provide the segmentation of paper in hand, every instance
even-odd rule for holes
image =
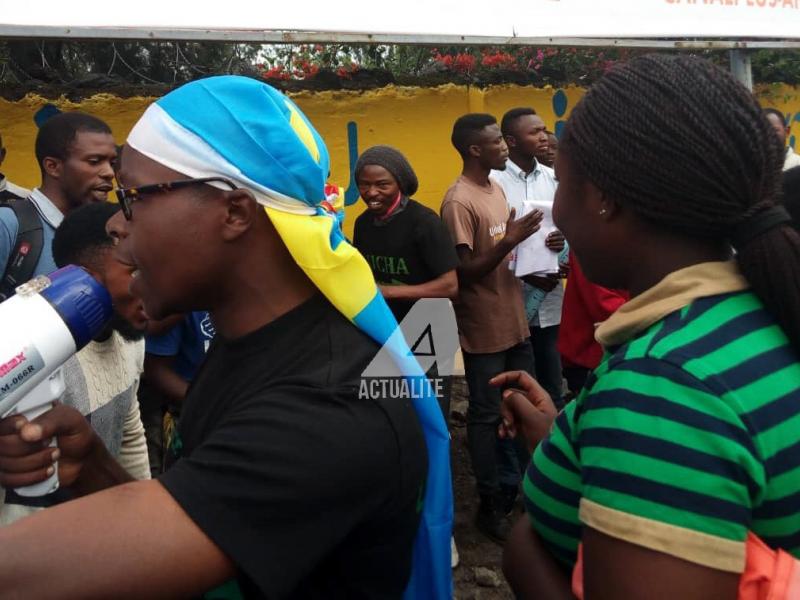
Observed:
[[[546,275],[559,272],[558,254],[546,247],[546,239],[549,234],[557,230],[552,220],[552,201],[524,200],[522,204],[522,208],[517,212],[515,220],[521,218],[536,209],[541,210],[544,216],[539,230],[516,247],[514,253],[514,259],[509,266],[514,270],[515,276],[520,277],[528,275]]]

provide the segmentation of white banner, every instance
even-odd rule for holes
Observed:
[[[681,37],[722,38],[771,38],[800,40],[800,0],[507,0],[491,5],[473,0],[405,0],[393,3],[370,0],[325,0],[254,2],[250,0],[226,0],[216,3],[154,0],[143,0],[127,3],[94,0],[27,2],[0,0],[0,35],[46,35],[83,36],[100,37],[104,31],[114,38],[124,29],[136,31],[166,30],[170,31],[195,30],[198,38],[209,37],[210,32],[228,32],[234,40],[239,32],[321,31],[330,33],[327,39],[336,39],[335,34],[378,34],[383,42],[389,39],[412,41],[414,37],[426,37],[428,41],[440,39],[456,43],[460,37],[488,37],[499,43],[514,37],[537,38],[677,38]]]

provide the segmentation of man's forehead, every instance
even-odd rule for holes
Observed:
[[[122,184],[128,187],[167,182],[187,178],[187,177],[153,160],[139,152],[127,144],[122,147],[120,164],[117,177]]]
[[[78,130],[70,145],[70,149],[73,151],[85,152],[90,151],[94,152],[99,151],[116,154],[116,145],[113,136],[109,133],[84,130]]]
[[[384,179],[389,178],[394,179],[390,171],[381,165],[373,164],[367,164],[363,166],[359,175],[361,177],[365,176],[375,179]]]
[[[497,137],[502,135],[499,125],[494,123],[484,127],[480,132],[481,137],[488,139],[493,139]]]
[[[539,115],[533,114],[526,114],[521,117],[519,123],[524,126],[529,127],[535,127],[537,128],[546,126],[543,120]]]
[[[767,114],[767,118],[772,124],[779,125],[782,127],[785,126],[785,122],[776,114],[771,112]]]

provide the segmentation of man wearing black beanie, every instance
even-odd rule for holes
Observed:
[[[367,205],[367,211],[356,219],[353,244],[366,258],[385,298],[399,323],[418,299],[438,297],[456,298],[459,292],[456,271],[458,260],[449,233],[435,212],[410,198],[418,189],[418,179],[404,155],[390,146],[374,146],[365,151],[356,162],[355,177],[361,197]]]

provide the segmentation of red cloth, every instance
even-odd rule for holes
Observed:
[[[594,338],[595,326],[609,318],[617,309],[629,299],[629,293],[612,290],[591,283],[584,275],[573,253],[570,253],[570,268],[564,297],[561,323],[559,331],[558,349],[562,357],[562,364],[566,367],[582,367],[592,369],[597,367],[602,357],[603,351],[599,343]]]

